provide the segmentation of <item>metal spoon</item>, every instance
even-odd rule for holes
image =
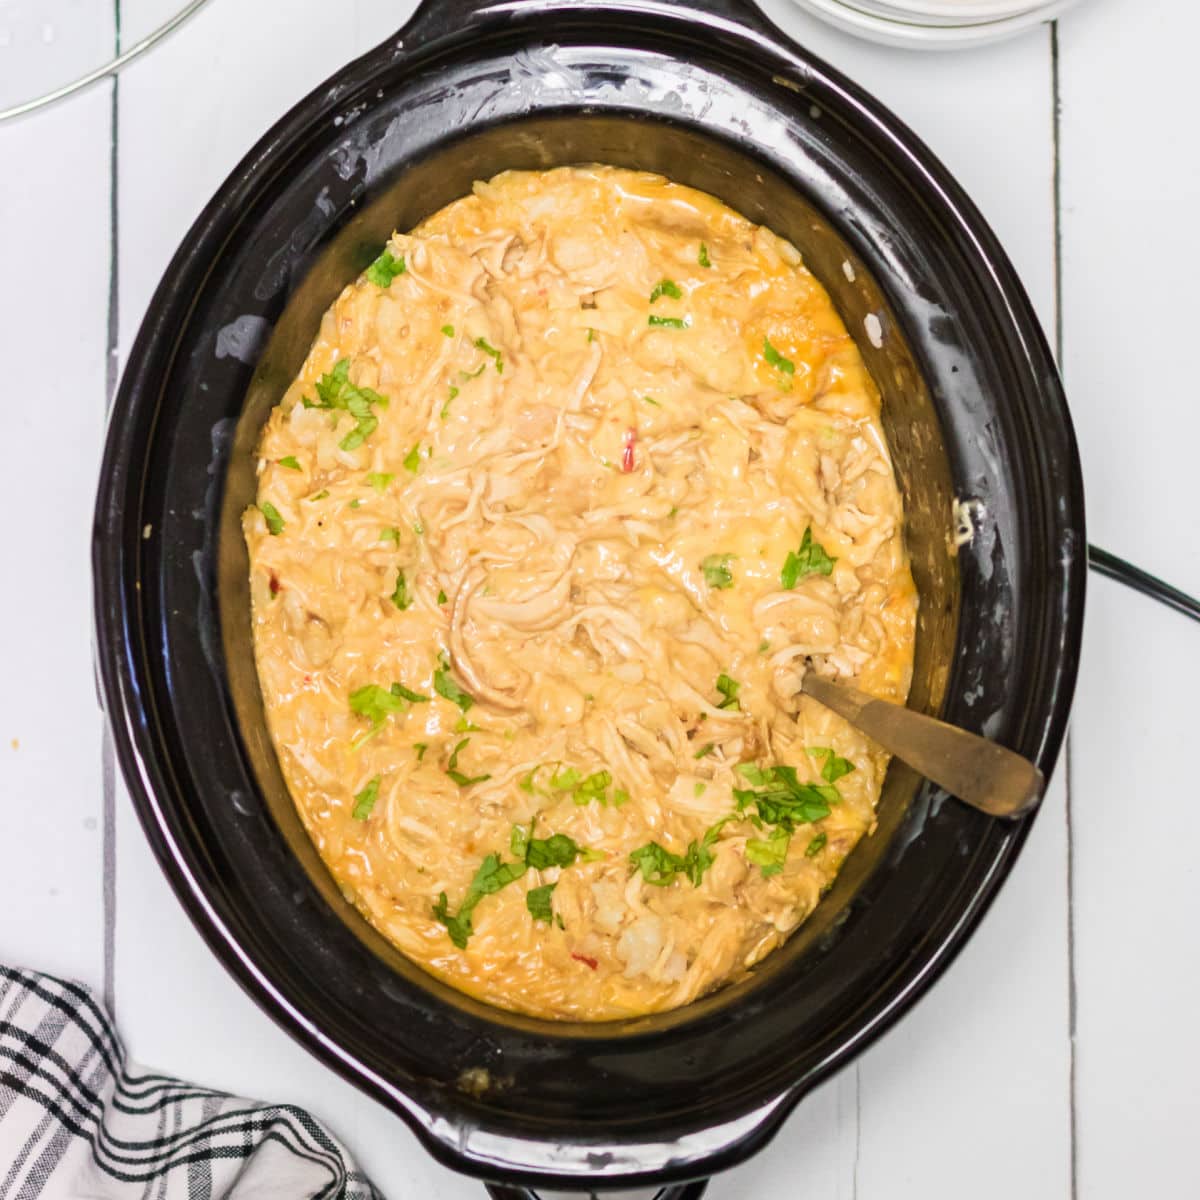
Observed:
[[[921,774],[971,806],[998,817],[1017,817],[1034,807],[1041,800],[1046,782],[1038,766],[1007,748],[929,716],[871,696],[846,685],[826,680],[809,671],[804,676],[801,690],[848,721]]]

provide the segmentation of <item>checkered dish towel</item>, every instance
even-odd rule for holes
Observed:
[[[276,1197],[280,1200],[382,1200],[367,1178],[356,1170],[345,1148],[302,1109],[247,1101],[150,1073],[128,1063],[106,1012],[87,987],[25,970],[0,967],[0,1200],[262,1200]]]

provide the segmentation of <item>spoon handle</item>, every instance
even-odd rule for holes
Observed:
[[[856,689],[821,678],[810,671],[805,674],[801,690],[848,721],[921,774],[971,806],[998,817],[1017,817],[1035,806],[1042,797],[1046,781],[1036,765],[1003,746],[913,710],[872,697]]]

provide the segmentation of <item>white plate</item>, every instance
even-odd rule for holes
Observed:
[[[995,6],[985,6],[988,11],[959,14],[939,11],[923,11],[921,6],[914,4],[903,6],[899,3],[885,0],[838,0],[845,6],[890,22],[927,27],[961,27],[991,24],[1002,20],[1006,21],[1040,11],[1044,8],[1044,0],[1024,0],[1019,4],[1007,3],[1002,9]]]
[[[974,24],[1024,15],[1030,11],[1046,7],[1046,0],[890,0],[875,2],[871,0],[845,0],[855,7],[885,9],[905,14],[917,24],[927,19],[940,23],[956,22],[964,24]]]
[[[976,24],[936,25],[921,23],[921,18],[891,19],[840,0],[793,0],[798,4],[834,26],[869,40],[901,47],[917,49],[949,49],[976,46],[1013,36],[1036,25],[1051,20],[1077,0],[1054,0],[1017,15]]]

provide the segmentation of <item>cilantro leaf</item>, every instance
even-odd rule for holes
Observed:
[[[740,704],[738,699],[741,685],[726,674],[722,673],[716,681],[716,688],[725,699],[717,706],[723,710],[740,710]]]
[[[381,780],[381,776],[376,776],[368,782],[366,786],[354,796],[355,804],[352,814],[354,820],[365,821],[372,811],[377,801]]]
[[[305,398],[301,402],[308,408],[345,411],[355,418],[356,426],[338,444],[345,451],[357,450],[378,426],[378,418],[372,413],[372,406],[387,407],[388,399],[370,388],[359,388],[349,382],[348,376],[350,364],[349,358],[342,358],[335,365],[332,371],[325,374],[316,382],[317,403]]]
[[[393,474],[378,472],[371,472],[366,475],[366,482],[378,493],[382,494],[387,488],[394,478]]]
[[[414,744],[414,749],[417,754],[417,761],[422,762],[428,747],[427,743],[418,742]]]
[[[645,882],[657,886],[668,886],[685,867],[684,859],[665,848],[655,841],[652,841],[630,853],[630,860],[636,869],[640,871]]]
[[[438,605],[443,605],[447,603],[448,598],[444,590],[440,589],[439,590],[436,601]]]
[[[369,282],[383,289],[389,288],[393,279],[406,273],[406,263],[403,257],[398,258],[391,253],[390,249],[385,249],[381,255],[367,268],[365,275]]]
[[[526,908],[534,920],[552,923],[553,919],[553,914],[551,898],[557,884],[550,883],[529,890],[526,894]]]
[[[446,324],[441,327],[441,333],[447,337],[454,337],[455,333],[455,327],[451,324]]]
[[[837,559],[830,556],[821,545],[813,540],[811,525],[806,528],[798,551],[789,553],[781,572],[781,584],[784,589],[792,590],[801,579],[811,574],[829,576]]]
[[[708,555],[701,561],[700,566],[707,584],[711,589],[724,590],[733,587],[733,577],[730,564],[734,556],[730,553]]]
[[[410,689],[398,682],[393,682],[391,686],[390,691],[393,696],[399,697],[411,703],[428,703],[430,699],[428,696],[414,691]]]
[[[279,465],[288,469],[297,471],[301,471],[302,467],[296,457],[292,455],[288,455],[278,460]]]
[[[419,470],[420,464],[420,447],[417,443],[411,449],[405,457],[402,464],[406,470],[415,475]]]
[[[502,353],[494,347],[483,337],[475,338],[474,345],[485,354],[492,358],[496,369],[498,373],[503,373],[504,367]]]
[[[710,743],[704,746],[694,754],[694,759],[700,759],[705,757],[713,752],[715,748],[714,744]]]
[[[675,317],[666,317],[651,313],[648,318],[648,325],[654,327],[667,328],[681,330],[688,328],[691,324],[690,317],[679,318]]]
[[[783,355],[764,336],[764,345],[763,354],[767,363],[787,375],[795,375],[795,363]]]
[[[466,747],[470,740],[469,736],[458,742],[450,756],[446,773],[459,787],[467,787],[479,782],[485,781],[491,778],[489,773],[474,777],[469,777],[457,770],[458,758],[461,751]]]
[[[470,917],[483,896],[494,894],[521,877],[531,868],[540,870],[552,867],[569,867],[580,857],[587,858],[592,853],[582,849],[567,835],[557,834],[545,839],[537,839],[521,826],[514,826],[509,847],[516,860],[505,864],[495,852],[487,855],[473,877],[457,914],[450,913],[446,894],[441,892],[433,910],[434,917],[445,926],[453,943],[463,950],[474,931]],[[550,896],[555,885],[551,884],[532,889],[527,894],[526,904],[535,919],[551,921]]]
[[[399,539],[399,530],[395,527],[384,527],[380,533],[380,540],[398,545]]]
[[[444,925],[453,944],[460,949],[466,949],[469,939],[474,933],[469,910],[463,911],[456,915],[449,913],[447,895],[442,891],[433,909],[433,916]]]
[[[398,569],[395,587],[390,599],[399,610],[403,611],[412,605],[412,598],[409,592],[404,569]]]
[[[652,306],[658,299],[665,295],[673,299],[682,299],[682,292],[677,283],[664,277],[654,288],[651,293],[649,302]]]
[[[704,268],[711,268],[712,264],[706,244],[701,241],[697,261],[700,266]]]
[[[444,654],[440,658],[440,667],[435,670],[433,678],[435,691],[444,698],[457,705],[464,714],[472,707],[475,701],[451,676],[449,661]]]
[[[525,863],[530,867],[541,870],[551,867],[570,867],[584,852],[572,838],[564,834],[555,834],[543,840],[529,836],[525,852]]]
[[[367,717],[374,726],[379,726],[390,716],[403,710],[405,701],[400,694],[375,684],[369,684],[350,693],[348,700],[351,711],[356,715]]]
[[[783,828],[776,828],[767,839],[749,838],[746,843],[746,859],[761,868],[764,878],[778,874],[783,870],[792,833]]]
[[[265,520],[270,536],[277,536],[282,533],[285,523],[277,509],[269,502],[263,501],[258,506]]]
[[[752,786],[747,789],[732,789],[739,813],[753,806],[759,820],[768,825],[781,826],[790,832],[799,824],[813,823],[829,815],[832,805],[840,802],[841,795],[833,785],[800,783],[794,768],[782,765],[764,768],[751,763],[741,763],[736,769]]]
[[[810,858],[814,857],[824,848],[827,843],[827,836],[825,832],[821,832],[812,839],[806,848],[805,852],[805,856]]]
[[[838,755],[831,748],[823,747],[814,747],[807,750],[808,755],[815,757],[821,757],[825,759],[821,769],[821,775],[828,783],[833,784],[846,775],[856,770],[856,766],[848,760]]]

